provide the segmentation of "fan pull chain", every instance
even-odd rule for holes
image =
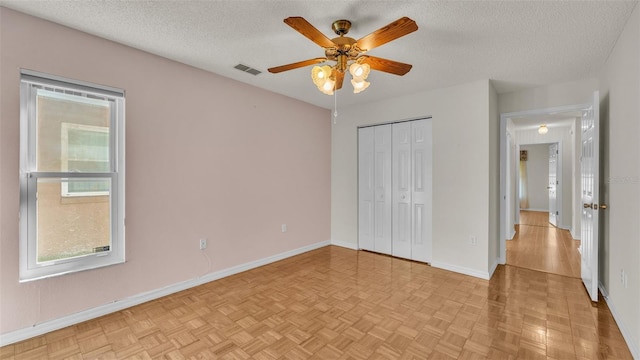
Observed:
[[[334,111],[333,124],[336,125],[337,121],[338,112],[337,109],[337,92],[334,88]]]

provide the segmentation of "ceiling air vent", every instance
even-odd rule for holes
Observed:
[[[257,75],[261,73],[262,72],[258,70],[242,64],[237,64],[234,68],[253,75]]]

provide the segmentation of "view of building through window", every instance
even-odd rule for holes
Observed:
[[[110,179],[96,178],[62,178],[58,179],[38,179],[37,222],[37,261],[42,262],[90,254],[97,249],[107,249],[110,245],[110,205],[109,201]],[[37,162],[39,171],[84,172],[92,173],[101,172],[109,172],[109,137],[110,109],[107,101],[95,99],[91,99],[39,89],[37,93]]]

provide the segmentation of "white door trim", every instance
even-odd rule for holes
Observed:
[[[508,222],[506,210],[507,200],[510,200],[510,194],[507,193],[507,172],[506,174],[507,167],[506,163],[507,155],[507,119],[512,118],[566,112],[582,110],[592,105],[588,103],[584,104],[579,104],[555,107],[505,113],[500,114],[500,199],[499,203],[500,209],[500,237],[499,241],[500,251],[500,264],[506,264],[506,240],[509,232],[507,228]]]

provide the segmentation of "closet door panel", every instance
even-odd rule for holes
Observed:
[[[360,128],[358,134],[358,215],[358,247],[362,249],[374,251],[374,154],[374,128]]]
[[[411,125],[408,121],[403,123],[397,123],[392,125],[393,142],[392,145],[393,161],[392,168],[392,183],[393,187],[392,198],[392,215],[393,219],[392,226],[392,253],[394,256],[411,259],[412,229],[412,204],[411,200],[412,176],[411,172],[412,168],[411,154]]]
[[[412,217],[411,221],[412,227],[412,234],[411,259],[424,262],[430,262],[432,257],[431,243],[432,215],[432,152],[431,119],[425,119],[411,122],[411,158],[412,178],[411,201]]]
[[[391,254],[392,245],[391,240],[392,219],[391,215],[392,211],[391,206],[391,187],[392,179],[391,175],[392,167],[392,136],[391,125],[374,126],[374,152],[375,156],[374,163],[374,191],[375,207],[374,211],[375,217],[374,221],[375,225],[374,240],[374,251],[386,254]]]

